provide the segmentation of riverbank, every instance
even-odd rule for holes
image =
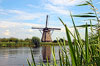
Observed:
[[[30,47],[30,46],[34,47],[35,45],[28,42],[16,42],[18,43],[14,42],[0,42],[0,47]]]
[[[19,43],[13,42],[0,42],[0,47],[34,47],[36,45],[34,44],[33,44],[29,42],[17,42]],[[40,42],[40,46],[52,45],[53,47],[53,45],[55,46],[58,45],[56,46],[60,45],[58,43],[50,42]]]

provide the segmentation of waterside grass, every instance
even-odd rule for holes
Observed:
[[[31,43],[27,42],[17,42],[19,43],[11,42],[0,42],[0,47],[35,47],[35,45]],[[49,45],[54,46],[58,46],[60,44],[52,42],[47,43],[49,42],[40,42],[40,46],[45,46]]]
[[[13,42],[0,42],[0,47],[35,47],[35,44],[34,44],[27,42],[17,42],[19,43]],[[40,46],[48,46],[46,45],[55,46],[59,46],[59,44],[54,42],[40,42]],[[68,43],[65,44],[68,45]]]

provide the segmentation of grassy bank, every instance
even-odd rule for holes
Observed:
[[[35,45],[31,43],[27,42],[21,42],[15,43],[17,42],[0,42],[0,47],[34,47]],[[41,46],[51,45],[53,46],[60,45],[58,43],[50,42],[41,42],[40,45]]]
[[[19,43],[13,42],[0,42],[0,47],[29,47],[27,46],[31,47],[29,46],[34,46],[34,44],[30,44],[29,42],[17,42]]]
[[[41,41],[40,46],[44,46],[49,45],[53,46],[60,45],[58,43],[50,42],[42,42]]]

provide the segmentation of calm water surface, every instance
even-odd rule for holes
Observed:
[[[22,65],[27,66],[28,66],[27,60],[28,58],[31,62],[31,57],[30,48],[28,47],[20,47],[18,48],[0,48],[0,66],[24,66]],[[53,58],[51,54],[52,54],[50,47],[42,46],[43,47],[35,48],[32,49],[36,63],[39,63],[41,58],[43,60],[45,61],[45,58],[47,55],[50,60]],[[54,49],[55,47],[55,51],[56,59],[60,59],[58,58],[58,54],[59,46],[55,46]]]

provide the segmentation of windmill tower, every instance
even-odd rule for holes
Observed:
[[[41,41],[44,42],[52,42],[51,36],[51,32],[50,34],[51,30],[53,32],[55,30],[62,30],[59,28],[49,28],[47,27],[48,23],[48,16],[47,14],[46,20],[46,24],[45,28],[40,28],[32,27],[32,29],[39,29],[42,34],[42,36]]]

